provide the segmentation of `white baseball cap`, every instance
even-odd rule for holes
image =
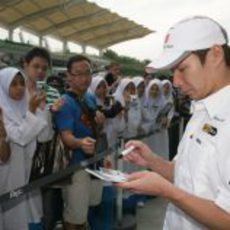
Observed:
[[[155,60],[146,67],[157,70],[170,69],[176,65],[181,61],[188,55],[193,51],[201,50],[210,48],[214,45],[220,45],[227,44],[228,40],[226,31],[215,21],[209,17],[201,16],[194,16],[194,17],[183,20],[179,22],[169,29],[167,34],[165,38],[164,44],[163,51],[159,58]]]

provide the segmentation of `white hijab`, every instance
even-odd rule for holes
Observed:
[[[134,83],[136,88],[136,93],[137,91],[138,86],[142,83],[145,83],[144,78],[140,76],[137,76],[132,78],[132,82]],[[143,102],[142,106],[144,106],[145,96],[145,94],[144,94],[139,98],[141,102],[142,104]]]
[[[123,107],[125,107],[125,100],[123,94],[125,89],[129,83],[132,83],[131,79],[127,78],[123,78],[123,80],[122,78],[114,94],[114,96],[115,100],[120,102]]]
[[[104,101],[95,94],[97,93],[95,93],[97,88],[101,82],[104,82],[106,86],[107,90],[108,88],[107,83],[103,77],[99,75],[97,75],[93,77],[91,83],[90,88],[89,86],[88,92],[93,95],[96,101],[96,104],[102,106],[104,105]]]
[[[18,69],[13,67],[7,67],[1,70],[0,71],[0,106],[2,107],[4,115],[5,121],[6,122],[12,122],[16,125],[20,125],[22,121],[26,114],[28,107],[28,103],[26,91],[24,97],[19,101],[13,100],[15,99],[10,98],[9,93],[10,84],[11,84],[14,79],[15,76],[19,73],[23,76],[22,72]]]
[[[135,84],[136,90],[138,86],[143,82],[144,84],[144,78],[140,76],[135,76],[137,77],[133,77],[132,80],[132,82]]]
[[[169,102],[173,101],[173,94],[172,96],[173,90],[172,84],[169,80],[165,79],[167,80],[164,80],[160,83],[162,83],[162,93],[163,91],[163,89],[164,85],[169,84],[170,91],[168,95],[166,96],[165,97],[164,92],[163,95],[164,97],[167,102]]]
[[[102,76],[98,75],[94,77],[93,77],[91,82],[90,89],[92,93],[93,93],[96,97],[95,92],[98,86],[101,82],[104,82],[106,85],[107,88],[107,84],[105,80]]]
[[[151,80],[146,88],[145,93],[145,105],[149,107],[153,105],[160,106],[162,106],[164,103],[164,101],[162,93],[162,84],[160,80],[158,79],[154,79],[152,80]],[[159,88],[159,94],[157,98],[153,98],[150,94],[151,87],[154,85],[157,85]]]

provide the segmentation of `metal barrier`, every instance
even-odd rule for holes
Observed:
[[[150,136],[160,131],[161,130],[155,130],[143,135],[140,135],[127,138],[120,138],[121,144],[118,143],[114,146],[99,153],[95,154],[95,156],[86,160],[80,162],[80,163],[73,165],[71,165],[64,170],[61,171],[56,173],[51,174],[36,180],[30,183],[3,194],[1,195],[0,196],[0,204],[4,206],[4,203],[9,201],[18,199],[25,194],[35,189],[37,189],[53,183],[58,181],[69,176],[76,171],[80,170],[104,158],[105,156],[110,155],[113,153],[117,154],[116,159],[124,145],[124,141],[125,142],[132,139],[142,139],[146,137]],[[122,211],[122,207],[121,200],[122,192],[119,193],[119,199],[118,197],[117,202],[118,208],[119,206]],[[122,170],[122,160],[118,160],[116,168],[120,170]],[[118,222],[122,217],[122,215],[120,209],[118,212],[117,210],[117,214]]]

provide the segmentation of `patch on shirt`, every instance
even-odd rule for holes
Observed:
[[[226,120],[221,118],[220,118],[216,116],[215,115],[213,119],[220,122],[224,122]]]
[[[80,121],[84,124],[90,129],[93,129],[93,125],[90,118],[89,118],[88,114],[84,113],[83,112],[80,118]]]
[[[202,141],[198,138],[196,138],[196,142],[201,145],[202,143]]]
[[[217,133],[217,128],[213,126],[211,126],[211,125],[206,123],[206,125],[205,123],[202,129],[203,131],[211,135],[211,136],[215,136]]]

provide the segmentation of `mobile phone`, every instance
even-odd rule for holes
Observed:
[[[36,90],[39,92],[46,92],[48,87],[47,83],[44,81],[37,81],[36,84]]]

